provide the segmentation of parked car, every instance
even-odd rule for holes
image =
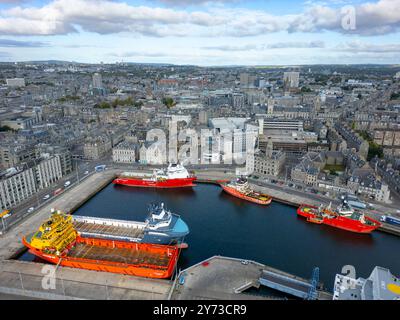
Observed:
[[[68,187],[71,183],[70,181],[66,181],[64,185],[64,187]]]
[[[62,191],[63,193],[63,189],[62,188],[58,188],[58,189],[54,191],[54,195],[57,195],[61,193]]]
[[[99,165],[95,166],[95,171],[97,172],[101,172],[105,170],[106,170],[106,165]]]
[[[48,200],[50,197],[50,195],[48,194],[44,196],[43,199],[44,200]]]
[[[84,174],[85,175],[89,174],[89,171],[85,171]]]
[[[34,211],[34,207],[30,207],[27,211],[29,213],[33,212]]]

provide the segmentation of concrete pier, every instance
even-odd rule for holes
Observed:
[[[267,297],[249,294],[244,291],[252,287],[257,288],[260,284],[259,280],[264,269],[301,280],[308,281],[256,262],[222,257],[213,257],[207,260],[205,264],[200,263],[182,271],[176,281],[141,278],[132,276],[54,266],[46,264],[13,260],[11,258],[25,249],[21,242],[22,236],[36,231],[43,221],[49,217],[51,208],[55,208],[64,212],[72,212],[98,193],[102,189],[108,185],[121,170],[107,170],[103,172],[93,174],[79,184],[68,189],[0,237],[0,296],[23,296],[38,299],[211,299],[276,299],[276,297]],[[277,201],[296,206],[301,203],[321,204],[308,198],[289,194],[283,189],[279,191],[274,189],[261,186],[254,186],[256,190],[270,194]],[[200,171],[195,174],[203,181],[208,182],[233,179],[235,175],[231,172]],[[56,288],[49,288],[42,284],[51,267],[55,268]],[[324,291],[318,291],[318,299],[327,300],[332,298],[331,293]]]
[[[72,212],[110,183],[119,171],[111,170],[94,174],[72,188],[65,191],[37,212],[27,218],[8,232],[0,237],[0,293],[8,295],[26,296],[43,299],[166,299],[171,288],[172,282],[167,280],[148,279],[131,276],[63,267],[57,268],[55,275],[57,284],[55,289],[44,289],[42,284],[47,268],[56,266],[39,263],[11,260],[16,254],[25,250],[21,240],[23,236],[37,230],[43,221],[49,217],[53,208],[66,212]]]
[[[257,184],[253,183],[251,185],[254,190],[271,195],[274,201],[289,205],[297,208],[299,206],[302,204],[307,204],[317,206],[321,205],[321,203],[328,206],[331,202],[333,206],[340,204],[340,201],[327,199],[325,200],[320,197],[318,199],[309,197],[307,195],[301,196],[297,194],[291,194],[284,190],[279,190],[265,186],[261,186]],[[381,227],[376,230],[378,231],[388,233],[393,235],[400,236],[400,228],[383,222]],[[362,210],[368,216],[379,221],[380,215],[369,210]]]
[[[171,296],[172,299],[183,300],[213,299],[218,300],[249,300],[253,299],[274,300],[279,299],[275,296],[265,296],[248,294],[243,291],[252,287],[258,288],[260,285],[260,279],[266,271],[272,274],[286,277],[291,279],[300,283],[308,283],[309,280],[287,273],[253,261],[218,256],[214,256],[202,262],[188,268],[180,272]],[[331,300],[332,296],[328,291],[318,290],[318,300]]]
[[[165,300],[170,290],[172,282],[164,280],[142,278],[118,274],[63,267],[58,268],[54,265],[12,260],[1,262],[0,283],[0,293],[7,294],[12,294],[20,296],[27,296],[40,299],[55,299],[59,300],[84,299],[118,300],[151,300],[158,299]],[[54,278],[51,277],[54,269]]]

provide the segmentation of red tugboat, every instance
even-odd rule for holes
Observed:
[[[235,180],[228,183],[224,183],[220,184],[224,191],[238,198],[262,205],[267,205],[271,203],[272,199],[270,196],[256,192],[250,187],[246,178],[240,177]]]
[[[381,226],[381,223],[373,219],[366,216],[362,213],[356,212],[349,206],[341,206],[335,211],[330,209],[330,204],[327,208],[322,206],[318,207],[304,204],[297,209],[297,214],[306,218],[309,223],[325,224],[330,226],[357,233],[370,233]]]
[[[125,173],[118,177],[112,182],[115,184],[136,187],[168,188],[189,187],[195,186],[194,182],[197,177],[189,173],[186,168],[180,164],[170,164],[167,169],[155,170],[151,176],[147,176],[143,177],[131,175],[129,173]]]

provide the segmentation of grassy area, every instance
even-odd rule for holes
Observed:
[[[10,128],[12,127],[6,126],[0,126],[0,132],[10,131],[14,131],[14,129]]]
[[[368,161],[372,159],[376,156],[380,157],[378,158],[383,158],[383,148],[374,142],[371,136],[365,131],[357,131],[363,139],[365,139],[369,144],[369,150],[367,158]]]
[[[333,171],[336,172],[343,172],[345,169],[344,165],[331,165],[327,164],[326,166],[325,164],[324,170],[327,170],[333,172]]]
[[[400,99],[400,92],[395,92],[397,93],[392,93],[390,99],[391,100],[396,100]]]

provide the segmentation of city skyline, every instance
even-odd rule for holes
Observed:
[[[0,62],[43,60],[59,60],[89,63],[112,63],[117,61],[147,63],[192,64],[202,66],[217,65],[290,65],[325,64],[399,64],[400,44],[398,40],[400,23],[399,0],[361,1],[334,0],[326,1],[250,1],[230,0],[208,1],[158,0],[117,1],[101,0],[84,0],[24,1],[7,0],[0,2]]]

